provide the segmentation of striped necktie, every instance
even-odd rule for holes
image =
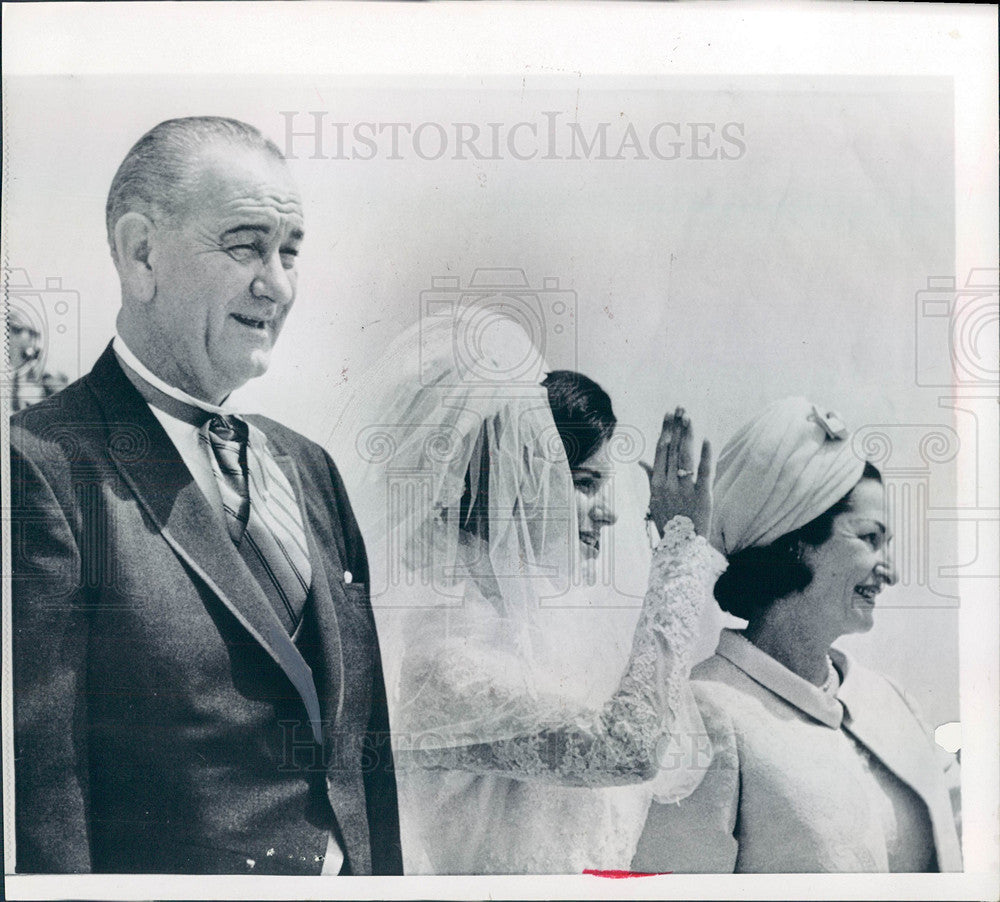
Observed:
[[[149,404],[198,429],[199,439],[212,451],[209,455],[224,506],[227,529],[242,558],[268,598],[277,615],[290,634],[294,634],[302,615],[312,576],[302,516],[290,482],[270,453],[265,435],[250,423],[235,416],[217,414],[164,393],[134,370],[119,356],[118,361],[128,379]]]
[[[312,576],[301,512],[289,480],[270,454],[264,434],[237,416],[215,414],[201,429],[199,435],[211,448],[214,469],[222,498],[229,534],[245,562],[267,595],[287,631],[293,635],[300,623]]]

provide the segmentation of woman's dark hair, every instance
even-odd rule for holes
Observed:
[[[818,547],[831,537],[834,517],[850,508],[848,492],[831,507],[802,527],[780,537],[767,546],[747,548],[730,556],[728,568],[718,579],[714,588],[714,595],[722,610],[749,621],[780,598],[806,588],[813,578],[813,573],[801,557],[801,546]],[[881,474],[875,466],[867,462],[859,481],[870,478],[882,483]]]
[[[596,382],[578,372],[566,370],[557,370],[550,372],[542,383],[548,394],[548,400],[559,436],[571,469],[579,466],[596,451],[602,442],[610,438],[617,423],[609,396]],[[465,532],[489,541],[488,505],[484,501],[488,496],[488,461],[484,458],[479,469],[479,479],[474,502],[470,474],[467,470],[465,477],[465,490],[460,503],[459,521]],[[482,453],[487,453],[485,440]],[[484,423],[483,434],[485,438],[486,427]]]
[[[541,384],[546,388],[551,411],[571,469],[579,466],[597,450],[602,443],[611,437],[617,423],[608,394],[593,380],[577,372],[568,370],[556,370],[549,373]]]

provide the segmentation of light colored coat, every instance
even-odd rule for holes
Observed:
[[[872,770],[877,768],[896,796],[906,799],[911,818],[899,824],[898,842],[942,872],[962,870],[961,850],[938,751],[906,696],[890,681],[834,649],[831,656],[844,678],[836,698],[803,680],[734,631],[725,630],[715,656],[693,670],[693,688],[715,751],[702,785],[688,798],[674,805],[653,805],[632,866],[635,871],[708,873],[881,872],[890,870],[891,843],[872,797]],[[866,768],[866,753],[875,760]]]

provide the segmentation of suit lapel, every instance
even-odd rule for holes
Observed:
[[[252,576],[174,446],[149,407],[123,373],[109,345],[88,377],[91,387],[105,411],[109,431],[108,452],[117,469],[172,549],[210,588],[287,675],[303,699],[317,742],[322,743],[320,707],[311,671],[274,612],[263,591]]]

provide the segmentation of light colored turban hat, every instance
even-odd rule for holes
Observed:
[[[776,401],[740,429],[724,447],[719,457],[714,491],[713,545],[727,556],[750,547],[762,547],[812,521],[848,493],[860,479],[866,462],[852,450],[849,432],[836,414],[799,397]]]

